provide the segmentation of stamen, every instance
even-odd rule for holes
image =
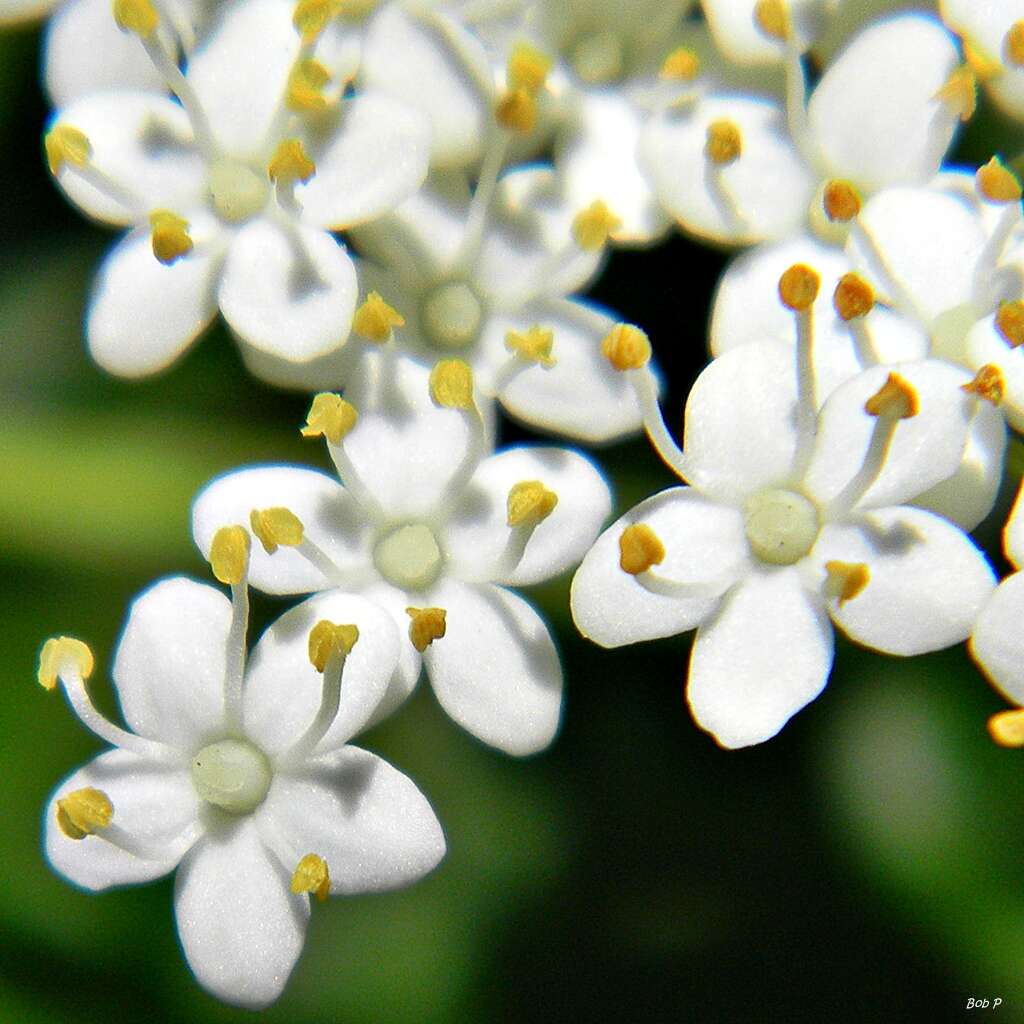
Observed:
[[[603,200],[598,199],[575,216],[572,225],[573,237],[579,247],[587,252],[596,252],[605,246],[613,233],[624,225],[622,220],[612,212]]]
[[[359,637],[359,629],[354,625],[334,624],[327,620],[321,620],[310,632],[308,643],[309,659],[318,672],[324,673],[331,658],[344,658],[350,653]]]
[[[315,163],[309,158],[301,141],[296,138],[283,140],[278,146],[267,167],[268,176],[276,185],[288,187],[298,182],[305,184],[315,175],[316,169]]]
[[[620,568],[628,574],[636,576],[663,562],[666,552],[663,543],[650,526],[640,523],[626,527],[619,539],[620,555]]]
[[[409,637],[411,642],[418,652],[423,653],[434,640],[443,638],[446,633],[446,610],[438,607],[420,608],[408,607],[405,612],[410,616]]]
[[[786,307],[796,312],[804,312],[811,309],[820,289],[820,276],[811,268],[802,264],[795,264],[788,268],[781,277],[779,283],[779,293],[781,300]]]
[[[998,407],[1004,399],[1006,391],[1005,379],[999,367],[993,364],[986,364],[979,369],[972,381],[961,386],[961,390],[985,400]]]
[[[998,745],[1008,748],[1017,748],[1024,747],[1024,708],[1003,711],[991,717],[988,722],[988,730],[991,737]]]
[[[705,148],[704,152],[710,162],[718,167],[728,166],[740,158],[742,151],[742,137],[739,127],[732,121],[725,119],[721,119],[708,124]]]
[[[456,359],[438,361],[430,373],[429,384],[431,398],[438,407],[472,411],[476,411],[473,374],[469,365],[462,360]]]
[[[830,559],[825,565],[827,575],[825,583],[825,595],[828,600],[836,599],[840,606],[858,596],[866,587],[870,580],[870,573],[866,563],[849,563]]]
[[[330,887],[330,878],[327,862],[318,855],[311,853],[302,857],[293,873],[290,885],[291,893],[298,895],[308,893],[314,894],[319,902],[324,902],[328,898]]]
[[[231,586],[232,616],[227,641],[224,686],[225,719],[229,729],[240,732],[242,728],[242,689],[247,652],[246,636],[248,627],[249,605],[247,580],[250,556],[250,536],[242,526],[235,525],[220,528],[215,534],[211,545],[210,556],[211,567],[217,579]]]
[[[56,818],[58,826],[63,834],[69,838],[77,841],[108,827],[113,819],[113,806],[109,798],[103,791],[90,787],[86,787],[72,792],[57,800],[56,807]]]
[[[188,232],[189,222],[167,210],[154,210],[149,216],[152,249],[155,257],[160,263],[170,266],[193,250],[194,242]]]
[[[855,273],[851,272],[843,275],[840,279],[835,290],[833,298],[834,306],[840,318],[847,322],[857,318],[863,318],[873,309],[875,302],[873,289],[864,279]]]
[[[48,639],[41,649],[37,674],[38,681],[46,689],[52,691],[57,687],[60,676],[65,672],[75,672],[84,680],[90,677],[94,669],[94,657],[90,648],[84,642],[71,637],[61,636]]]
[[[648,364],[652,351],[648,337],[644,331],[637,326],[626,323],[620,323],[615,325],[601,342],[601,353],[611,364],[615,370],[622,372],[643,368]]]
[[[685,47],[677,47],[665,59],[659,71],[659,78],[666,81],[691,82],[696,79],[700,71],[700,58],[695,52]]]
[[[520,360],[526,363],[539,364],[546,368],[554,367],[557,361],[552,356],[554,334],[552,330],[542,328],[538,325],[533,325],[524,334],[511,330],[506,333],[504,346]]]
[[[531,529],[535,527],[552,513],[558,502],[557,494],[547,489],[542,482],[534,480],[517,483],[510,489],[507,499],[507,525],[513,528],[524,526]]]
[[[528,135],[536,128],[538,117],[537,103],[532,93],[523,87],[504,92],[495,108],[495,119],[502,127],[517,134]]]
[[[833,222],[846,223],[857,217],[861,209],[861,197],[856,187],[847,181],[839,179],[833,179],[826,184],[823,194],[823,206],[828,219]]]
[[[634,391],[642,413],[644,426],[651,444],[664,463],[684,482],[688,480],[689,471],[685,455],[675,442],[666,425],[659,405],[657,379],[645,363],[639,369],[625,369],[626,379]]]
[[[1003,48],[1004,54],[1004,59],[1008,65],[1018,68],[1024,67],[1024,20],[1019,20],[1011,26],[1004,38]]]
[[[954,70],[934,98],[942,101],[963,123],[971,119],[977,107],[977,82],[973,72],[968,65],[962,65]]]
[[[260,541],[267,554],[274,554],[279,546],[296,547],[302,544],[304,537],[304,528],[300,519],[286,507],[273,507],[262,510],[253,509],[250,514],[250,523],[252,531]]]
[[[792,32],[789,14],[784,0],[758,0],[754,8],[754,20],[760,30],[770,38],[784,42],[791,38]]]
[[[307,424],[300,429],[301,435],[307,438],[325,436],[331,445],[339,445],[344,437],[354,428],[358,420],[358,413],[354,406],[335,393],[320,393],[315,396],[307,417]]]
[[[870,416],[896,420],[910,418],[918,414],[920,407],[919,397],[912,385],[897,373],[890,373],[884,385],[866,401],[864,409]]]
[[[219,528],[214,536],[211,546],[209,559],[214,575],[220,582],[234,586],[240,584],[245,580],[248,570],[250,551],[250,541],[248,532],[240,525]]]
[[[150,0],[113,0],[113,16],[118,27],[123,31],[135,34],[144,40],[150,40],[159,25],[160,21],[158,11]]]
[[[795,264],[788,268],[780,278],[778,289],[782,304],[796,313],[797,326],[796,371],[798,399],[797,413],[798,425],[798,448],[795,458],[794,471],[799,478],[811,457],[817,426],[817,401],[813,346],[813,307],[820,289],[820,276],[811,268],[803,264]]]
[[[299,33],[304,44],[310,44],[316,41],[327,25],[337,12],[337,0],[299,0],[295,8],[293,16],[293,25]]]
[[[78,129],[66,124],[57,124],[44,137],[44,147],[50,172],[56,177],[66,164],[82,169],[89,163],[93,151],[90,141],[86,135]]]
[[[1022,195],[1021,185],[1015,174],[1004,165],[998,156],[994,156],[976,172],[976,183],[979,193],[989,201],[997,203],[1011,203],[1020,202]]]
[[[364,339],[379,344],[387,342],[392,336],[394,327],[403,327],[406,322],[403,316],[383,299],[377,291],[371,291],[364,302],[356,311],[353,319],[352,328],[354,332]]]
[[[1014,349],[1024,344],[1024,301],[1020,300],[1000,302],[994,321],[997,330],[1010,347]]]
[[[330,99],[323,93],[331,81],[331,75],[327,68],[313,57],[299,58],[290,72],[285,93],[285,103],[288,109],[301,113],[318,114],[323,112],[330,106]]]
[[[553,59],[526,42],[517,42],[512,49],[506,71],[506,80],[509,90],[525,89],[530,95],[535,94],[545,87],[548,75],[553,65]]]

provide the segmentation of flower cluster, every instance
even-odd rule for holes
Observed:
[[[996,507],[1009,437],[1024,427],[1024,227],[1014,162],[957,168],[946,161],[960,125],[975,113],[979,83],[1010,116],[1024,117],[1024,8],[946,0],[942,16],[904,12],[861,24],[855,0],[515,0],[228,0],[63,0],[46,29],[45,83],[57,108],[44,138],[48,168],[68,199],[90,217],[125,230],[99,268],[84,326],[88,352],[110,374],[139,378],[168,368],[221,314],[253,375],[311,396],[304,436],[323,439],[338,475],[282,464],[244,468],[209,483],[193,503],[193,539],[231,595],[184,577],[157,582],[133,604],[112,668],[127,730],[100,716],[85,689],[94,656],[79,639],[51,638],[41,651],[39,682],[63,689],[81,721],[114,747],[62,782],[46,813],[46,850],[55,869],[91,890],[176,873],[175,910],[184,952],[199,982],[225,1001],[258,1008],[277,998],[300,951],[312,896],[386,889],[416,881],[442,859],[446,840],[430,807],[410,779],[347,740],[400,708],[424,673],[449,717],[485,744],[517,757],[546,749],[560,725],[564,671],[549,626],[517,590],[574,571],[570,610],[580,633],[607,648],[695,630],[686,693],[696,723],[729,749],[767,741],[824,688],[833,663],[835,627],[860,645],[903,658],[963,643],[1006,696],[1023,704],[1020,574],[1001,582],[970,534]],[[737,251],[716,289],[708,332],[711,360],[689,391],[681,442],[667,429],[659,404],[662,381],[645,331],[583,298],[616,246],[652,246],[672,229]],[[682,484],[648,497],[608,526],[613,498],[595,462],[571,447],[535,444],[495,449],[503,415],[580,445],[612,442],[642,431]],[[246,655],[249,590],[307,596],[279,618]],[[990,730],[1003,745],[1024,746],[1024,709],[996,716]],[[1007,524],[1006,555],[1017,569],[1024,564],[1024,497]]]

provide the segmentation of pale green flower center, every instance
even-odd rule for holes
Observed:
[[[592,84],[599,85],[618,81],[624,74],[625,56],[623,42],[617,34],[609,30],[603,30],[582,36],[574,45],[571,56],[571,62],[576,72],[583,81]]]
[[[435,535],[429,527],[421,523],[413,523],[397,527],[384,535],[378,542],[374,551],[374,562],[381,575],[397,587],[408,590],[420,590],[428,586],[436,579],[442,565],[442,554]]]
[[[272,780],[272,770],[268,759],[257,747],[243,739],[224,739],[204,747],[193,758],[191,768],[192,781],[198,795],[204,800],[234,814],[250,813],[263,802]]]
[[[270,183],[265,173],[260,173],[248,165],[227,157],[220,157],[211,165],[208,175],[208,186],[214,207],[221,218],[231,223],[241,223],[257,215],[265,208],[270,196]]]
[[[976,322],[982,318],[983,313],[979,312],[973,303],[968,302],[948,309],[935,318],[931,328],[932,350],[933,355],[961,365],[968,365],[966,350],[966,337]]]
[[[483,305],[473,288],[466,281],[454,281],[439,285],[428,291],[422,302],[421,311],[422,326],[428,340],[437,347],[445,350],[465,348],[477,340],[484,317]]]
[[[805,496],[789,490],[770,488],[755,494],[747,503],[745,510],[745,529],[750,548],[759,559],[772,565],[789,565],[798,561],[808,553],[817,539],[820,524],[816,508]]]

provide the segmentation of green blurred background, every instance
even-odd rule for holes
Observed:
[[[987,739],[984,720],[1003,705],[959,650],[900,664],[841,644],[827,691],[772,741],[754,749],[725,753],[692,724],[683,698],[687,637],[607,654],[577,638],[567,615],[567,579],[534,592],[562,644],[567,680],[563,733],[548,754],[519,762],[484,747],[450,724],[424,686],[402,712],[359,740],[412,775],[431,800],[447,831],[451,854],[430,878],[407,892],[315,904],[306,950],[283,997],[264,1017],[289,1024],[582,1021],[956,1021],[996,1012],[1001,1020],[1024,1020],[1024,755],[998,750]],[[5,827],[0,833],[0,1022],[241,1021],[252,1015],[220,1005],[196,987],[176,945],[169,881],[100,896],[79,893],[51,872],[40,850],[41,809],[57,780],[99,750],[61,701],[33,683],[38,644],[56,631],[87,638],[101,661],[93,689],[100,705],[117,714],[106,675],[128,600],[157,577],[178,571],[209,578],[188,534],[190,498],[213,474],[261,460],[324,464],[323,447],[298,438],[308,399],[277,393],[245,376],[231,340],[219,329],[159,380],[131,384],[104,377],[84,356],[80,325],[91,275],[111,238],[66,207],[46,178],[38,142],[47,112],[37,82],[39,33],[24,29],[0,34],[0,646],[0,774]],[[618,254],[594,294],[649,330],[673,381],[667,405],[677,423],[688,384],[701,365],[704,317],[722,257],[677,240],[651,253]],[[624,508],[670,481],[643,443],[599,452]],[[967,133],[962,152],[974,159],[1011,147],[1014,129],[987,114]],[[995,557],[1010,490],[982,537]],[[999,1010],[965,1010],[968,997],[1004,999]],[[255,615],[260,628],[283,607],[260,598]]]

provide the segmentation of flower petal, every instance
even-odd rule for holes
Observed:
[[[795,566],[779,570],[751,573],[727,595],[715,617],[699,628],[691,655],[687,698],[696,723],[712,734],[722,747],[736,748],[763,742],[778,733],[791,716],[815,698],[825,686],[833,660],[834,634],[820,599],[806,591]]]
[[[504,450],[481,461],[449,521],[447,531],[448,571],[457,578],[493,581],[512,586],[526,586],[549,580],[578,564],[593,543],[611,511],[611,494],[598,468],[586,458],[569,449],[552,447],[517,447]],[[512,570],[492,575],[514,533],[507,523],[508,494],[517,483],[539,481],[559,498],[554,510],[532,532],[521,561]]]
[[[140,377],[156,373],[172,364],[211,322],[217,311],[217,282],[224,248],[214,219],[198,211],[190,216],[189,233],[197,248],[168,266],[158,261],[153,253],[150,230],[139,228],[125,236],[105,258],[96,280],[86,320],[86,337],[91,356],[108,372],[125,377]]]
[[[741,513],[735,508],[713,502],[692,488],[674,487],[644,500],[604,532],[584,559],[572,582],[571,605],[576,626],[584,636],[606,648],[679,634],[697,626],[713,612],[722,595],[749,567],[749,552]],[[653,593],[620,568],[620,539],[625,527],[640,523],[650,527],[666,547],[665,559],[653,569],[660,577],[701,588],[692,597],[671,597]]]
[[[935,514],[910,507],[877,509],[862,517],[825,526],[811,555],[824,577],[824,564],[830,560],[867,565],[871,577],[866,586],[856,597],[841,603],[832,601],[830,610],[834,621],[855,641],[889,654],[909,656],[940,650],[964,640],[995,585],[994,575],[984,556],[961,530]]]
[[[446,609],[446,636],[433,642],[424,653],[424,661],[437,698],[447,713],[461,726],[487,744],[519,757],[542,750],[552,742],[559,724],[563,678],[558,655],[546,624],[528,603],[512,592],[487,584],[476,586],[445,579],[431,594],[431,603]]]
[[[426,177],[429,160],[430,134],[429,123],[423,114],[402,102],[380,94],[366,93],[343,103],[339,126],[320,147],[314,146],[311,155],[316,165],[316,173],[309,183],[295,188],[307,222],[334,229],[342,229],[375,219],[392,210],[415,192]]]
[[[970,638],[970,652],[994,686],[1009,699],[1019,705],[1024,704],[1024,648],[1020,626],[1024,618],[1024,572],[1010,575],[999,584],[979,614]]]
[[[742,65],[763,65],[782,61],[785,51],[780,41],[769,38],[759,27],[755,18],[756,0],[702,0],[702,8],[717,46],[730,60]],[[804,51],[821,31],[824,14],[822,0],[791,0],[787,5],[787,12],[794,25],[799,48]]]
[[[339,348],[348,338],[358,293],[356,270],[344,247],[326,232],[296,224],[292,233],[262,217],[242,227],[230,245],[219,290],[220,307],[227,322],[247,343],[281,357],[302,362]]]
[[[286,507],[302,521],[306,536],[326,553],[342,572],[355,574],[369,568],[365,519],[355,501],[334,478],[312,469],[284,466],[267,466],[240,470],[223,475],[206,486],[195,499],[192,511],[193,538],[207,559],[213,538],[219,527],[239,524],[249,528],[250,514],[255,509]],[[271,555],[254,539],[250,555],[250,584],[264,592],[276,594],[299,594],[327,589],[334,584],[293,548],[281,546]]]
[[[965,344],[965,353],[968,364],[978,370],[985,365],[994,365],[1001,371],[1005,389],[1001,407],[1010,425],[1019,432],[1024,431],[1024,347],[1011,348],[995,326],[995,315],[990,315],[977,322],[968,333]]]
[[[380,757],[354,747],[346,747],[308,763],[295,775],[278,774],[259,813],[264,829],[275,829],[300,856],[314,852],[328,863],[331,893],[353,894],[386,891],[412,884],[433,869],[443,858],[446,848],[443,830],[429,802],[412,781]]]
[[[365,598],[331,590],[306,600],[283,614],[266,630],[253,649],[244,682],[244,717],[246,733],[270,756],[280,754],[306,731],[321,705],[323,675],[316,670],[309,659],[309,633],[322,619],[338,624],[355,624],[360,635],[344,665],[339,712],[316,750],[329,751],[343,745],[369,723],[387,689],[398,662],[400,637],[390,614]]]
[[[958,124],[958,112],[936,97],[960,59],[951,36],[935,18],[921,14],[905,14],[876,21],[858,35],[831,64],[814,91],[808,105],[809,122],[824,161],[834,176],[851,180],[866,190],[896,183],[925,182],[937,172]]]
[[[231,618],[231,603],[218,589],[178,575],[155,583],[134,600],[117,650],[112,673],[126,721],[134,732],[190,752],[223,735],[226,650]]]
[[[112,750],[100,755],[68,777],[57,787],[47,805],[44,824],[46,854],[52,866],[75,884],[94,891],[153,880],[173,870],[183,852],[174,846],[174,840],[197,821],[198,799],[187,770],[162,765],[125,750]],[[108,796],[114,809],[113,822],[137,841],[156,851],[165,850],[165,855],[143,860],[96,836],[77,841],[68,838],[56,824],[56,801],[71,792],[86,787],[98,788]]]
[[[1018,570],[1024,567],[1024,484],[1022,484],[1004,530],[1004,546],[1007,557]]]
[[[252,817],[225,819],[218,830],[209,834],[186,855],[176,877],[174,901],[179,937],[187,960],[199,983],[216,997],[231,1004],[259,1010],[279,997],[301,952],[309,913],[309,898],[289,893],[290,873],[263,845]]]

